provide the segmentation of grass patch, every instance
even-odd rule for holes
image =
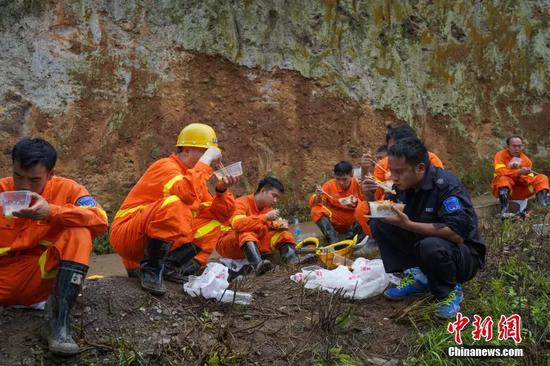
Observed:
[[[109,237],[110,225],[114,218],[114,212],[107,212],[109,225],[106,231],[101,235],[97,237],[93,240],[93,255],[97,255],[113,253],[115,252],[110,244]]]
[[[418,338],[416,346],[405,364],[410,365],[541,365],[549,363],[550,333],[550,313],[547,308],[550,301],[550,251],[548,241],[533,231],[534,220],[513,224],[493,220],[481,222],[488,249],[486,269],[465,285],[465,298],[461,312],[470,318],[470,322],[462,332],[463,345],[519,347],[523,348],[524,356],[520,358],[448,358],[447,353],[448,346],[456,346],[453,335],[447,331],[448,321],[435,321],[420,310],[411,313],[409,319],[417,330]],[[498,340],[498,325],[501,315],[509,316],[518,313],[521,317],[521,330],[522,342],[516,346],[513,340]],[[482,317],[491,316],[493,320],[493,339],[489,343],[483,339],[476,341],[472,337],[474,313]],[[538,221],[550,222],[550,213],[545,211]]]
[[[460,165],[460,168],[454,170],[454,172],[463,184],[469,191],[472,196],[480,195],[490,190],[493,177],[493,160],[488,158],[481,159],[470,161]]]
[[[340,348],[335,347],[330,349],[328,357],[314,362],[312,366],[361,366],[365,364],[361,361],[347,354],[342,352]]]

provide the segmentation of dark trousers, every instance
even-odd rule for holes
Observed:
[[[379,248],[386,272],[401,272],[412,267],[419,267],[428,279],[430,291],[438,299],[446,298],[454,288],[457,283],[463,283],[474,277],[481,264],[476,253],[468,244],[457,244],[438,237],[427,237],[384,223],[377,219],[371,219],[370,226]]]

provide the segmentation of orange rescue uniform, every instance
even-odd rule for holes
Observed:
[[[315,193],[310,197],[309,202],[311,209],[311,218],[315,223],[323,217],[329,218],[336,231],[341,233],[348,231],[355,220],[355,212],[358,205],[365,200],[363,193],[356,179],[352,176],[350,186],[345,190],[341,189],[336,180],[332,179],[322,185],[322,189],[331,196],[323,195],[321,202],[317,203]],[[338,200],[349,196],[352,195],[358,199],[358,204],[354,207],[342,205]]]
[[[364,216],[370,214],[370,210],[367,200],[362,202],[360,202],[356,210],[356,221],[359,222],[363,230],[367,235],[372,236],[369,225],[368,226],[369,219]],[[385,157],[378,162],[378,165],[374,166],[373,176],[378,180],[382,182],[386,182],[391,180],[391,174],[389,164],[389,158]],[[431,152],[428,152],[430,162],[433,166],[444,169],[443,164],[439,157],[435,154]],[[384,189],[380,188],[375,191],[375,200],[384,200],[385,193]]]
[[[515,200],[520,200],[528,198],[536,193],[545,189],[549,190],[549,184],[548,177],[543,174],[537,174],[519,175],[520,168],[532,168],[532,163],[528,156],[522,152],[519,157],[519,168],[514,168],[511,167],[511,161],[513,158],[507,148],[496,153],[494,160],[494,177],[492,183],[492,190],[495,197],[498,197],[499,188],[507,187],[510,191],[510,199]]]
[[[207,207],[209,202],[214,200],[209,192],[206,184],[212,173],[212,168],[200,161],[192,168],[186,167],[176,155],[172,155],[157,161],[150,166],[125,199],[112,224],[110,234],[111,243],[116,252],[120,255],[126,268],[135,268],[144,256],[145,246],[148,238],[158,239],[171,243],[173,251],[185,244],[194,242],[199,223],[194,218],[203,206]],[[209,211],[211,216],[209,219],[201,218],[202,222],[210,222],[214,216],[223,221],[232,213],[219,213],[225,210],[231,211],[233,199],[232,194],[228,191],[216,195],[214,209]]]
[[[203,266],[206,264],[210,256],[215,249],[220,238],[223,233],[231,230],[230,223],[230,219],[234,212],[235,208],[235,200],[232,193],[216,195],[213,201],[201,206],[200,210],[193,223],[194,233],[194,243],[202,250],[193,258]]]
[[[201,203],[198,213],[193,221],[194,237],[193,243],[202,250],[193,258],[202,266],[206,265],[210,256],[215,249],[219,239],[224,232],[231,230],[229,220],[235,209],[235,200],[233,194],[229,193],[227,194],[219,194],[215,196],[213,201],[205,202]],[[139,262],[136,262],[122,258],[124,266],[128,269],[135,269],[139,267]]]
[[[92,239],[105,231],[107,227],[107,215],[84,187],[69,179],[55,176],[46,183],[41,195],[49,204],[49,216],[43,221],[17,218],[6,218],[0,210],[0,304],[11,305],[17,304],[28,305],[46,300],[51,292],[57,272],[58,263],[63,260],[88,265],[92,247]],[[14,183],[11,177],[0,179],[0,192],[14,190]]]
[[[231,224],[232,230],[224,233],[218,242],[216,250],[220,256],[233,259],[241,259],[246,258],[241,248],[248,241],[252,241],[256,243],[261,254],[268,253],[279,248],[281,244],[285,243],[296,244],[293,236],[285,229],[274,229],[272,221],[267,221],[267,214],[273,208],[267,207],[260,211],[256,206],[254,194],[237,198],[235,212],[231,219]]]

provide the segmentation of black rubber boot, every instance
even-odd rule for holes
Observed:
[[[141,280],[141,287],[146,291],[156,296],[162,296],[166,292],[166,288],[163,282],[164,263],[169,251],[171,247],[170,243],[156,239],[149,239],[146,249],[146,254],[144,260],[141,262],[139,275]]]
[[[509,205],[509,189],[506,187],[502,187],[504,188],[499,188],[499,199],[501,207],[501,211],[500,213],[501,217],[505,217],[505,215],[508,211]]]
[[[272,269],[272,263],[268,260],[262,260],[260,253],[255,243],[251,241],[246,241],[243,247],[244,253],[248,261],[252,266],[257,276],[261,275],[268,271]]]
[[[195,259],[191,259],[180,268],[180,272],[183,280],[183,282],[187,282],[189,278],[189,276],[196,275],[197,275],[201,267],[200,263],[196,260]]]
[[[350,240],[354,238],[357,234],[357,243],[361,242],[364,239],[365,235],[360,224],[356,221],[354,221],[347,233],[346,235],[346,239]]]
[[[536,200],[538,204],[544,207],[549,207],[550,205],[550,199],[549,195],[548,190],[544,189],[536,193]]]
[[[128,269],[128,268],[126,269],[127,273],[127,276],[130,278],[139,278],[139,266],[138,268]]]
[[[281,257],[282,261],[287,264],[295,265],[299,263],[299,258],[296,253],[295,249],[295,245],[290,243],[282,243],[279,248],[279,250]]]
[[[182,273],[182,269],[181,267],[191,260],[194,256],[200,252],[200,248],[192,243],[188,243],[190,244],[185,244],[171,252],[170,252],[165,261],[165,269],[163,275],[164,280],[177,283],[184,283],[184,276]]]
[[[326,217],[321,217],[323,218],[319,219],[316,223],[318,227],[319,227],[325,238],[327,242],[327,244],[332,244],[337,242],[338,241],[338,237],[337,233],[329,219]]]
[[[59,265],[55,285],[53,291],[46,304],[46,311],[48,322],[48,331],[47,338],[49,350],[53,353],[60,355],[76,355],[79,351],[79,347],[72,338],[70,328],[70,312],[75,303],[88,270],[88,266],[78,263],[70,261],[61,261]]]

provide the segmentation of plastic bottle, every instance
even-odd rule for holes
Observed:
[[[296,241],[299,242],[302,240],[302,231],[300,225],[300,223],[298,217],[295,217],[294,220],[294,236]]]
[[[242,305],[247,305],[251,303],[253,298],[252,294],[244,292],[235,292],[231,290],[225,290],[225,291],[221,296],[220,300],[221,302],[232,303],[234,300],[234,303]]]

